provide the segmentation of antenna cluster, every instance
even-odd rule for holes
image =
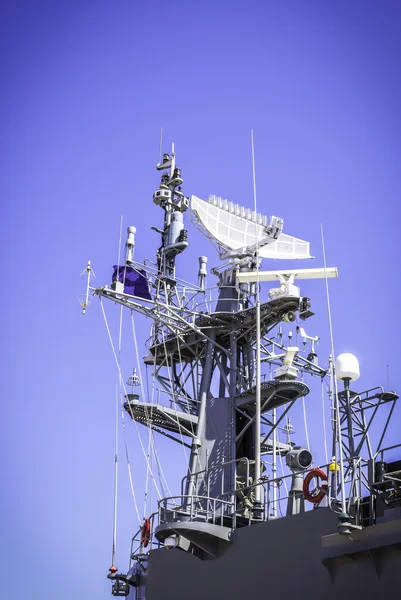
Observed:
[[[389,483],[388,476],[400,476],[395,467],[389,470],[382,458],[378,477],[375,473],[375,465],[398,395],[378,387],[357,394],[350,385],[359,378],[359,364],[354,356],[342,353],[334,364],[334,349],[327,279],[338,277],[337,268],[327,267],[322,233],[324,268],[260,270],[261,258],[294,259],[310,258],[308,242],[283,233],[283,220],[278,217],[267,217],[257,212],[254,148],[252,131],[253,211],[212,194],[207,200],[185,197],[181,189],[183,181],[174,153],[161,155],[157,168],[162,178],[152,201],[163,210],[163,225],[151,228],[160,235],[156,263],[146,260],[143,264],[134,260],[136,227],[128,227],[125,264],[120,265],[120,249],[111,287],[90,288],[91,263],[85,268],[86,294],[82,304],[83,313],[89,302],[89,291],[153,320],[144,364],[152,367],[152,377],[158,383],[157,398],[140,398],[140,364],[133,315],[132,326],[139,377],[135,368],[126,383],[131,389],[123,406],[134,421],[182,446],[189,469],[182,482],[181,495],[162,499],[164,509],[151,517],[159,520],[153,534],[168,549],[177,545],[186,552],[189,542],[196,556],[203,559],[215,558],[231,540],[232,530],[279,516],[283,499],[278,491],[286,476],[291,478],[291,488],[288,493],[287,516],[305,512],[305,499],[317,506],[325,502],[336,511],[340,508],[339,531],[343,534],[362,527],[369,518],[370,524],[393,503],[399,502],[397,484]],[[176,277],[175,259],[189,244],[183,215],[190,206],[192,215],[207,237],[217,244],[222,262],[210,272],[218,277],[217,292],[207,286],[208,258],[200,255],[197,286]],[[305,400],[310,391],[303,376],[320,378],[325,455],[328,463],[324,403],[326,386],[332,405],[332,459],[328,474],[316,468],[304,475],[312,466]],[[302,323],[312,315],[310,297],[302,296],[298,281],[324,279],[326,284],[332,354],[328,367],[320,366],[316,349],[319,337],[308,334]],[[294,431],[288,413],[300,398],[303,406],[306,448],[290,442]],[[388,413],[378,444],[374,446],[371,424],[380,406]],[[291,474],[277,477],[277,457],[285,456]],[[122,388],[121,369],[104,310],[101,305]],[[145,520],[141,541],[140,555],[150,539],[149,519]],[[308,487],[313,477],[322,479],[321,487],[312,492]],[[369,507],[362,493],[362,484],[370,491]],[[114,563],[109,576],[119,582]],[[294,331],[283,329],[283,323],[294,323]],[[277,439],[279,430],[286,435],[286,444]],[[378,493],[383,493],[383,507],[376,503]],[[268,290],[260,285],[270,282],[277,285]],[[344,389],[338,393],[337,380],[343,380]],[[128,595],[120,589],[114,588],[114,595]],[[149,457],[142,447],[153,480]],[[268,464],[271,468],[268,476],[263,474]]]
[[[171,155],[164,153],[161,162],[157,164],[157,170],[164,171],[161,176],[161,181],[159,187],[153,194],[153,202],[165,211],[164,226],[163,230],[156,230],[160,232],[162,237],[162,242],[157,255],[159,274],[169,280],[168,286],[173,288],[175,284],[175,259],[176,255],[182,252],[188,246],[187,233],[184,224],[183,213],[189,208],[189,200],[180,189],[183,182],[181,171],[176,165],[174,147],[173,143]]]

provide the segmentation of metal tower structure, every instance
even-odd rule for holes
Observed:
[[[302,321],[311,316],[310,299],[302,296],[294,280],[338,275],[335,269],[305,269],[258,272],[258,282],[270,281],[278,283],[260,303],[259,312],[256,305],[258,257],[293,258],[310,258],[308,243],[283,233],[283,220],[276,217],[268,218],[213,196],[207,201],[185,197],[181,189],[183,181],[173,148],[171,155],[165,154],[156,168],[162,172],[160,185],[153,195],[153,202],[164,211],[163,229],[153,228],[162,235],[155,265],[138,264],[134,259],[135,227],[128,228],[125,265],[116,269],[113,286],[97,288],[95,294],[123,305],[152,319],[153,323],[146,364],[153,365],[155,377],[160,386],[159,402],[152,404],[140,400],[137,394],[127,394],[125,407],[133,419],[191,449],[189,470],[183,486],[181,505],[190,516],[183,520],[186,538],[196,545],[200,534],[208,549],[199,545],[200,552],[211,552],[221,538],[228,542],[232,519],[265,519],[267,498],[261,485],[262,474],[254,480],[262,456],[284,456],[292,446],[277,440],[276,432],[297,400],[310,392],[308,386],[297,378],[300,372],[324,378],[326,370],[319,366],[313,349],[305,358],[298,347],[283,342],[282,335],[270,335],[275,327],[282,322],[292,323],[298,315]],[[184,223],[184,213],[190,206],[193,219],[216,244],[224,263],[211,270],[218,279],[217,296],[208,301],[205,287],[207,258],[200,256],[197,286],[176,277],[175,258],[188,247],[188,238]],[[202,532],[188,533],[188,523],[193,527],[191,515],[209,511],[213,503],[214,523],[204,522]],[[171,522],[159,523],[156,534],[160,540],[172,534]],[[257,403],[257,384],[256,359],[258,351],[264,373],[260,373],[260,407]],[[276,366],[271,379],[266,379],[267,367]],[[146,294],[138,292],[139,284],[146,287]],[[219,392],[212,394],[212,384]],[[275,418],[278,407],[282,414]],[[220,527],[215,523],[219,515]]]
[[[361,525],[356,513],[362,498],[361,481],[371,488],[373,475],[365,475],[360,458],[361,450],[366,444],[370,460],[374,460],[381,446],[388,422],[376,447],[372,448],[368,432],[378,409],[384,404],[391,405],[389,421],[397,396],[379,388],[359,394],[351,391],[350,385],[358,372],[330,361],[328,369],[319,365],[315,346],[319,338],[305,333],[305,321],[313,315],[310,298],[301,295],[299,280],[337,278],[337,268],[323,268],[259,271],[261,258],[310,259],[309,243],[283,233],[283,220],[277,217],[269,218],[214,196],[205,201],[194,196],[190,199],[183,194],[181,172],[177,165],[173,146],[171,154],[165,154],[156,169],[162,173],[159,188],[153,193],[153,202],[164,211],[163,228],[152,227],[162,237],[154,263],[141,264],[134,259],[135,227],[128,227],[125,264],[115,266],[112,286],[91,288],[89,263],[86,307],[90,288],[98,297],[110,300],[151,319],[152,325],[145,364],[153,366],[153,376],[159,384],[157,402],[147,402],[133,391],[137,381],[136,372],[130,379],[132,392],[126,394],[124,407],[132,419],[190,449],[188,469],[179,495],[160,501],[152,532],[159,543],[178,546],[202,558],[216,557],[230,542],[233,529],[277,517],[277,458],[286,457],[292,483],[286,514],[295,514],[305,509],[302,488],[303,474],[312,466],[313,458],[308,450],[290,442],[289,412],[298,400],[307,396],[310,390],[303,378],[330,379],[333,421],[333,454],[330,498],[336,507],[337,497],[342,496],[342,524],[344,528]],[[200,256],[197,285],[176,277],[176,256],[187,249],[189,241],[183,217],[188,209],[194,222],[217,247],[222,263],[210,269],[217,279],[216,294],[207,289],[207,257]],[[296,339],[302,338],[302,347],[293,341],[293,332],[283,333],[282,323],[292,324],[297,320]],[[344,381],[344,390],[336,394],[335,376]],[[277,432],[284,428],[288,434],[285,442],[278,441]],[[262,294],[261,284],[272,283],[267,293]],[[344,483],[349,491],[346,505]],[[340,466],[342,479],[337,479]]]

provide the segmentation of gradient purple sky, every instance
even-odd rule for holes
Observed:
[[[160,225],[162,214],[150,201],[159,179],[156,170],[160,125],[164,126],[166,151],[174,140],[187,194],[205,197],[211,192],[252,207],[252,180],[249,129],[254,127],[259,211],[284,217],[286,232],[310,241],[316,261],[303,266],[321,266],[320,223],[324,223],[328,264],[339,268],[340,279],[330,284],[336,352],[353,351],[361,359],[361,388],[387,384],[386,365],[390,366],[390,387],[401,391],[399,325],[401,143],[401,3],[395,0],[221,2],[35,1],[3,0],[0,7],[1,141],[2,240],[4,245],[2,313],[4,319],[2,453],[2,563],[7,569],[2,587],[2,598],[44,600],[101,599],[110,597],[110,586],[105,576],[110,563],[112,526],[115,368],[97,300],[83,319],[76,297],[84,290],[79,274],[91,258],[99,285],[110,281],[110,268],[116,261],[120,215],[138,229],[136,258],[151,257],[159,242],[149,226]],[[117,566],[126,569],[130,538],[136,526],[122,452]],[[317,316],[307,324],[310,332],[328,340],[324,287],[313,281],[301,289],[312,297]],[[212,247],[192,228],[190,250],[177,262],[183,276],[196,280],[198,254],[205,253],[214,258]],[[134,429],[129,422],[129,446],[139,504],[143,499],[144,467]],[[172,488],[183,470],[182,450],[173,450],[169,461],[164,440],[160,444],[164,470]],[[321,421],[311,419],[316,447],[321,441]],[[138,321],[141,343],[147,338],[149,325]],[[118,311],[106,305],[114,333]],[[329,350],[326,340],[319,347],[322,363]],[[400,430],[400,409],[393,425]],[[132,358],[123,365],[128,377]]]

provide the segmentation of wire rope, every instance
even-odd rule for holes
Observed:
[[[113,519],[113,531],[112,554],[112,559],[111,564],[114,566],[116,562],[117,529],[117,513],[118,491],[118,425],[119,421],[118,417],[119,401],[119,390],[117,385],[116,387],[116,395],[115,418],[115,459],[114,482],[114,496]]]
[[[118,362],[118,358],[115,349],[107,319],[101,297],[99,299],[105,323],[106,328],[111,346],[113,354],[120,377],[121,382],[126,396],[128,395],[122,375],[120,366]],[[141,437],[138,429],[138,425],[134,417],[130,404],[128,404],[129,409],[136,431],[142,452],[145,458],[148,467],[151,471],[151,469]],[[153,477],[154,484],[160,500],[161,497],[160,491]]]
[[[170,496],[171,498],[172,494],[165,476],[163,470],[162,471],[161,466],[158,455],[153,449],[153,454],[158,472],[159,479],[160,483],[163,493],[164,497]],[[153,377],[152,390],[152,403],[154,403],[155,385],[155,380]],[[153,369],[155,374],[156,368],[156,352],[154,355]],[[168,493],[166,495],[166,489]],[[163,483],[164,480],[164,485]]]
[[[171,393],[173,400],[174,407],[176,415],[177,423],[182,446],[185,460],[189,465],[189,458],[184,443],[183,436],[179,419],[177,408],[175,395],[174,391],[172,378],[170,369],[168,359],[167,349],[165,341],[164,330],[161,331],[166,362],[167,372],[169,377],[171,389]],[[172,362],[172,357],[171,360]]]
[[[116,390],[115,438],[115,455],[114,462],[115,460],[114,481],[114,495],[113,518],[113,532],[112,555],[112,565],[115,565],[117,537],[117,514],[118,492],[118,421],[119,423],[118,415],[119,395],[119,391],[121,388],[120,380]],[[120,222],[118,252],[117,263],[117,272],[118,272],[120,261],[123,217],[121,214]],[[121,306],[120,317],[119,335],[118,356],[119,363],[121,364],[121,350],[122,328],[122,308]]]
[[[147,502],[149,495],[149,504],[151,508],[152,502],[151,494],[152,486],[149,487],[149,471],[147,468],[146,475],[145,489],[144,500],[144,509],[143,511],[144,515],[144,519],[146,518]],[[152,427],[148,427],[149,431],[147,453],[148,459],[152,469],[153,458],[153,454],[152,449],[153,451],[152,442],[153,432],[151,428]],[[153,408],[151,408],[151,413],[150,418],[152,421],[153,412]],[[152,512],[152,507],[149,511]]]
[[[338,395],[337,382],[335,372],[334,359],[335,361],[334,342],[331,312],[331,307],[329,290],[327,272],[327,267],[325,247],[324,238],[323,225],[321,222],[321,232],[322,250],[325,273],[325,283],[327,307],[329,326],[332,359],[331,366],[331,372],[334,389],[334,396],[335,410],[337,429],[337,440],[339,455],[340,478],[341,484],[341,502],[342,512],[346,515],[345,483],[342,441],[340,415]]]
[[[127,440],[125,424],[125,420],[124,409],[121,394],[120,396],[121,412],[123,433],[125,450],[130,486],[133,499],[134,505],[138,520],[139,528],[142,522],[141,519],[136,499],[134,487],[133,482],[131,467],[129,456]]]
[[[150,419],[147,407],[145,405],[145,413],[148,424],[148,439],[147,458],[150,468],[146,470],[145,488],[143,510],[143,519],[145,520],[147,512],[147,504],[149,492],[149,476],[151,468],[152,452],[153,432],[151,426],[153,413],[152,406],[150,409]],[[141,367],[139,357],[138,347],[136,334],[134,317],[131,310],[131,321],[137,368],[138,366],[139,379],[143,401],[146,404],[148,397],[145,393],[142,377]]]
[[[305,396],[302,397],[303,413],[304,423],[306,439],[307,448],[310,450],[310,446],[309,439],[307,422],[306,409],[305,400]]]
[[[286,491],[286,496],[288,496],[288,489],[286,479],[284,478],[285,476],[283,461],[281,453],[279,451],[279,458],[281,471],[283,479],[282,480],[284,487]]]
[[[113,523],[112,561],[112,565],[115,565],[116,559],[117,533],[117,518],[118,496],[118,425],[119,421],[118,417],[119,399],[119,390],[121,390],[121,381],[116,387],[115,428],[115,456],[114,460],[115,464],[114,473],[114,488]],[[118,355],[119,364],[121,365],[121,351],[122,329],[122,308],[121,306],[119,332]],[[121,246],[123,217],[121,214],[120,222],[119,241],[118,249],[117,270],[119,269]]]
[[[119,388],[119,397],[121,409],[122,426],[123,432],[125,450],[130,487],[139,526],[140,526],[141,521],[134,488],[130,461],[128,447],[125,424],[125,420],[124,409],[121,390],[122,386],[121,363],[122,331],[123,313],[122,306],[120,312],[119,331],[118,354]],[[117,269],[117,273],[120,265],[122,231],[123,217],[121,214],[118,252]],[[118,464],[118,455],[116,449],[116,464]],[[109,336],[111,342],[111,336],[106,319]],[[116,436],[116,440],[118,434],[118,425],[117,423]],[[125,270],[124,272],[123,286],[125,282]],[[102,303],[101,304],[104,316],[105,316]],[[116,526],[116,512],[115,514],[115,528]],[[115,499],[115,504],[117,503],[117,499]],[[116,448],[118,442],[116,441]],[[113,346],[112,344],[113,352],[114,350]]]
[[[261,474],[260,459],[261,417],[261,372],[260,349],[261,342],[260,319],[260,289],[259,266],[260,259],[259,248],[259,242],[257,238],[257,205],[256,182],[254,140],[253,129],[251,129],[252,166],[253,182],[253,190],[255,218],[256,264],[256,305],[255,309],[256,341],[256,382],[255,405],[254,443],[255,449],[255,480],[258,484]],[[257,505],[261,503],[261,487],[257,485],[255,489],[255,501]]]
[[[327,440],[326,427],[325,409],[324,404],[324,380],[322,377],[321,382],[321,393],[322,413],[323,429],[324,441],[325,459],[327,465],[329,461],[328,456]]]
[[[151,421],[153,413],[153,406],[150,407],[150,419],[149,416],[149,411],[146,405],[147,399],[145,393],[145,389],[143,384],[142,373],[140,364],[138,347],[136,333],[135,322],[134,318],[133,311],[131,311],[131,321],[134,343],[136,359],[138,367],[140,381],[141,387],[141,392],[145,401],[144,404],[144,408],[149,431],[148,454],[148,464],[150,464],[150,453],[149,448],[152,447],[153,456],[156,457],[157,455],[157,450],[153,431],[151,426]],[[158,458],[158,463],[160,467],[158,474],[161,473],[168,488],[167,482],[159,459]],[[149,472],[150,474],[153,479],[153,473],[151,468]],[[161,487],[163,488],[160,476],[159,477],[159,482]],[[156,355],[154,361],[154,366],[156,361]],[[147,474],[147,481],[148,479],[148,472]],[[147,491],[146,496],[147,498]]]

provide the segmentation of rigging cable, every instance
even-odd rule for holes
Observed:
[[[124,441],[127,465],[128,472],[132,496],[138,520],[139,526],[141,523],[141,521],[136,499],[133,482],[128,448],[125,424],[124,406],[122,396],[122,385],[121,362],[122,331],[123,311],[123,307],[121,306],[120,314],[119,331],[118,361],[119,375],[119,391],[121,411],[122,422]]]
[[[165,359],[166,359],[167,371],[169,377],[171,389],[171,393],[173,400],[174,407],[176,415],[177,423],[185,460],[186,463],[189,464],[189,459],[188,454],[185,447],[180,422],[178,414],[176,401],[170,369],[168,361],[168,357],[165,339],[164,332],[165,331],[161,330]],[[171,362],[173,360],[171,354]]]
[[[159,479],[161,488],[163,492],[163,496],[166,498],[167,497],[172,497],[172,494],[170,490],[166,479],[162,470],[158,454],[154,453],[153,455],[155,460],[157,470],[158,470]],[[164,483],[163,485],[163,481],[164,479]]]
[[[322,411],[323,431],[324,437],[324,441],[325,457],[326,463],[327,465],[329,461],[328,456],[327,442],[326,425],[325,417],[324,398],[324,379],[322,376],[321,381],[321,393]]]
[[[278,505],[280,514],[282,518],[284,517],[281,506],[282,499],[281,498],[281,489],[280,491],[281,486],[281,484],[278,488]],[[285,484],[286,494],[288,495],[287,487],[286,484]],[[281,480],[285,483],[285,481],[285,479]]]
[[[156,454],[153,447],[152,449],[152,456],[155,461],[156,467],[161,489],[164,497],[171,497],[172,495],[163,471],[162,472],[161,467],[157,453]],[[153,376],[152,380],[152,393],[150,394],[148,374],[148,365],[146,365],[147,390],[148,398],[151,397],[151,403],[153,406],[155,399],[155,380]],[[157,372],[156,371],[156,352],[154,355],[153,369],[153,373]],[[150,497],[151,495],[151,490],[150,491]]]
[[[310,450],[310,446],[309,439],[307,423],[306,410],[305,400],[305,396],[302,397],[303,411],[304,423],[306,439],[307,448]]]
[[[256,259],[256,301],[255,314],[256,336],[256,375],[255,406],[254,440],[255,452],[255,474],[254,476],[256,485],[255,488],[255,501],[256,505],[261,505],[261,486],[259,485],[261,476],[260,457],[261,421],[261,371],[260,348],[261,342],[260,319],[260,292],[259,263],[260,259],[259,248],[259,244],[257,236],[257,206],[256,183],[254,140],[253,129],[251,129],[252,164],[253,182],[253,190],[255,218]]]
[[[188,401],[189,396],[186,387],[186,380],[184,375],[184,368],[181,353],[179,339],[179,337],[177,337],[177,345],[179,357],[179,359],[181,367],[181,373],[180,373],[183,384],[183,389]],[[191,420],[191,426],[190,424],[192,434],[195,439],[195,432],[193,424]]]
[[[121,385],[117,385],[116,388],[115,417],[115,455],[114,460],[115,464],[114,473],[114,495],[113,518],[113,531],[112,554],[112,565],[115,566],[116,562],[116,551],[117,529],[117,512],[118,490],[118,425],[119,421],[118,417],[119,389],[121,389]],[[119,267],[121,246],[122,230],[123,217],[121,214],[120,223],[120,228],[118,252],[118,260],[117,264]],[[121,306],[119,341],[119,360],[120,362],[121,346],[121,336],[122,314],[122,308]]]
[[[151,413],[149,419],[149,413],[148,409],[146,405],[147,397],[145,393],[145,389],[143,383],[141,368],[140,364],[138,347],[136,333],[135,322],[133,312],[131,309],[131,322],[134,342],[136,359],[138,367],[139,374],[141,387],[141,392],[144,399],[144,406],[146,418],[147,422],[151,425],[151,420],[153,412],[153,407],[151,407]],[[148,425],[149,431],[149,445],[151,445],[153,454],[156,459],[157,453],[156,445],[154,437],[154,433],[152,427]],[[163,487],[160,475],[161,473],[168,488],[167,482],[163,471],[161,467],[160,460],[157,458],[160,469],[158,472],[159,476],[159,482],[162,489]],[[150,467],[150,475],[153,480],[153,472]],[[154,361],[154,367],[156,362],[156,355]],[[148,449],[148,456],[150,455],[149,448]],[[148,479],[148,473],[147,476]]]
[[[137,503],[133,483],[132,474],[130,461],[129,456],[127,440],[125,422],[124,408],[122,400],[122,395],[120,394],[121,413],[122,421],[122,425],[124,441],[126,458],[129,478],[131,491],[133,499],[134,505],[138,520],[139,527],[141,527],[141,523],[142,523]]]
[[[131,492],[139,525],[140,525],[141,521],[135,494],[132,476],[131,467],[129,456],[125,424],[125,420],[124,409],[121,390],[121,358],[122,336],[122,329],[123,311],[121,306],[119,328],[118,358],[119,372],[119,397],[121,408],[122,425],[126,458],[128,474],[130,483]],[[116,415],[116,467],[115,512],[115,527],[116,529],[117,485],[118,445],[117,435],[118,437],[118,418]],[[118,268],[120,264],[121,251],[122,231],[123,217],[121,214],[120,223],[118,254],[117,266]],[[125,270],[124,272],[123,286],[125,283]],[[115,410],[118,411],[118,402]],[[115,551],[115,541],[114,543],[114,553]]]
[[[165,476],[160,463],[158,455],[153,448],[153,455],[156,465],[158,472],[159,479],[161,487],[164,497],[171,497],[172,495]],[[153,377],[152,390],[152,403],[154,403],[155,385],[155,380]],[[156,352],[154,356],[153,370],[154,374],[156,371]],[[167,491],[169,493],[166,493],[166,489]]]
[[[113,526],[113,531],[112,554],[112,560],[111,564],[115,567],[116,561],[116,549],[117,527],[117,511],[118,489],[118,424],[119,420],[118,418],[119,396],[118,384],[116,387],[116,395],[115,418],[115,459],[114,482],[114,503]]]
[[[115,359],[116,365],[120,375],[120,379],[124,390],[124,393],[127,397],[127,391],[123,380],[120,366],[118,360],[111,334],[107,319],[101,297],[99,299],[104,319],[106,328],[111,346],[113,354]],[[137,434],[143,455],[144,455],[148,468],[150,469],[149,461],[147,458],[145,449],[138,429],[138,425],[134,417],[130,404],[128,404],[129,410],[136,429]],[[153,479],[154,484],[160,500],[161,498],[160,492],[155,480]]]
[[[279,454],[279,458],[282,476],[283,477],[282,482],[283,482],[286,493],[286,496],[288,496],[288,491],[287,482],[285,476],[283,461],[282,455],[280,451]]]
[[[153,468],[153,455],[151,445],[151,441],[150,432],[149,430],[148,449],[148,456],[150,460],[151,467]],[[148,365],[145,365],[146,385],[146,389],[147,396],[148,401],[150,397],[149,383],[148,374]],[[152,491],[153,487],[150,485],[149,494],[149,500],[150,510],[152,513]],[[162,483],[159,477],[159,479],[163,496],[165,496]],[[151,420],[153,413],[153,403],[152,402],[151,411]],[[145,513],[145,502],[144,504],[144,515]],[[148,470],[147,472],[147,480],[148,478]],[[147,491],[147,483],[145,488]]]
[[[323,229],[323,225],[321,222],[321,233],[322,249],[325,273],[325,279],[326,295],[328,315],[330,337],[332,360],[331,366],[332,372],[332,376],[334,387],[334,397],[337,431],[337,440],[339,452],[339,462],[341,486],[341,503],[342,513],[346,515],[345,485],[342,441],[340,416],[338,395],[337,382],[335,375],[335,369],[334,362],[335,358],[333,332],[331,314],[331,307],[328,283],[326,258]]]
[[[151,469],[152,452],[151,454],[152,445],[153,431],[151,425],[152,424],[153,408],[150,408],[150,419],[147,407],[146,408],[147,396],[144,392],[144,387],[142,377],[141,367],[139,359],[139,355],[137,341],[134,317],[131,309],[131,321],[134,344],[136,360],[139,374],[139,379],[144,406],[146,419],[148,426],[148,441],[147,458]],[[149,477],[150,469],[146,469],[146,473],[144,499],[143,512],[143,519],[146,520],[148,495],[149,489]]]

